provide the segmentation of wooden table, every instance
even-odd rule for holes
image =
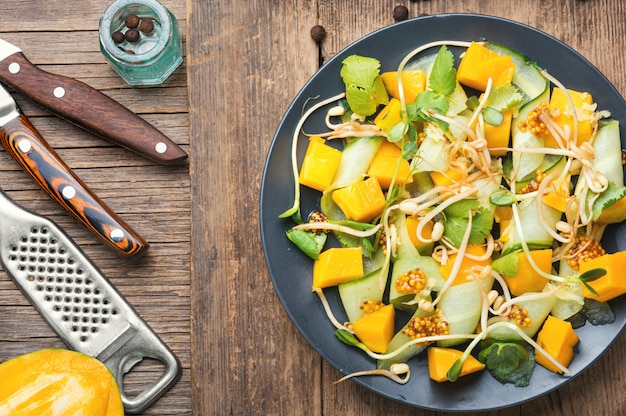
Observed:
[[[379,397],[351,382],[331,385],[341,375],[321,359],[297,331],[277,299],[264,263],[258,225],[258,198],[265,157],[277,126],[292,98],[323,61],[368,32],[394,23],[391,12],[397,4],[407,5],[411,16],[449,12],[480,13],[504,17],[534,26],[566,42],[596,65],[623,95],[626,91],[626,38],[626,4],[619,0],[425,1],[362,0],[358,2],[327,0],[303,1],[162,0],[176,16],[185,34],[185,63],[163,86],[151,88],[130,88],[107,67],[98,48],[97,23],[108,1],[84,0],[71,6],[60,0],[23,0],[4,3],[0,19],[0,37],[20,46],[32,62],[49,71],[74,77],[103,91],[155,125],[190,153],[189,164],[163,167],[102,140],[55,117],[15,93],[20,106],[55,149],[101,198],[152,244],[148,255],[137,261],[120,260],[68,216],[23,173],[4,151],[0,151],[0,186],[20,204],[56,221],[79,245],[178,356],[184,368],[180,381],[144,414],[157,415],[371,415],[435,415],[439,413],[414,409]],[[585,373],[557,391],[523,405],[488,413],[492,415],[622,415],[626,410],[626,379],[623,375],[626,340],[621,336],[612,349]],[[5,275],[0,273],[0,361],[40,348],[64,346]],[[153,377],[158,366],[142,363],[124,380],[130,391]],[[309,29],[319,23],[329,32],[320,49],[310,38]]]

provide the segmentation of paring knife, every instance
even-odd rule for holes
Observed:
[[[6,150],[33,179],[58,203],[63,207],[77,220],[118,254],[126,258],[137,257],[145,253],[148,247],[147,243],[95,195],[63,161],[47,143],[25,115],[21,113],[12,96],[0,84],[0,141]]]
[[[112,142],[162,164],[172,164],[182,162],[187,158],[187,154],[170,139],[150,124],[114,100],[97,90],[77,80],[45,71],[37,67],[28,60],[17,46],[0,39],[0,81],[23,94],[34,102],[63,118],[87,130]]]

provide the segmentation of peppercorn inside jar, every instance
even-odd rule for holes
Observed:
[[[107,62],[118,75],[128,84],[134,86],[145,86],[162,84],[182,63],[182,40],[181,31],[174,15],[156,0],[116,0],[108,6],[100,20],[99,28],[100,48]]]

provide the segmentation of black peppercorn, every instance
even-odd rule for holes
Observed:
[[[140,38],[140,34],[138,30],[134,29],[128,29],[125,34],[125,38],[128,42],[133,43],[134,43],[138,42]]]
[[[409,14],[407,7],[402,5],[397,5],[393,10],[393,17],[395,21],[403,21],[407,19]]]
[[[124,34],[120,31],[113,32],[111,36],[113,41],[118,44],[123,42],[125,39],[125,38]]]
[[[312,27],[310,31],[310,35],[313,40],[318,43],[322,42],[325,39],[326,35],[326,31],[324,27],[320,25],[316,25]]]
[[[128,14],[125,18],[125,24],[128,28],[132,29],[136,28],[139,24],[139,17],[135,14]]]
[[[154,28],[154,24],[151,18],[144,18],[141,22],[139,26],[139,30],[142,32],[147,34],[152,32]]]

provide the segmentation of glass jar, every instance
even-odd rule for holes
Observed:
[[[158,85],[164,82],[182,62],[182,40],[181,31],[174,15],[156,0],[116,0],[108,6],[100,20],[99,29],[100,48],[108,63],[129,85],[137,86]],[[133,23],[127,26],[126,18],[130,15],[135,15],[139,19],[132,19],[138,24],[135,28]],[[133,29],[135,33],[127,33]]]

